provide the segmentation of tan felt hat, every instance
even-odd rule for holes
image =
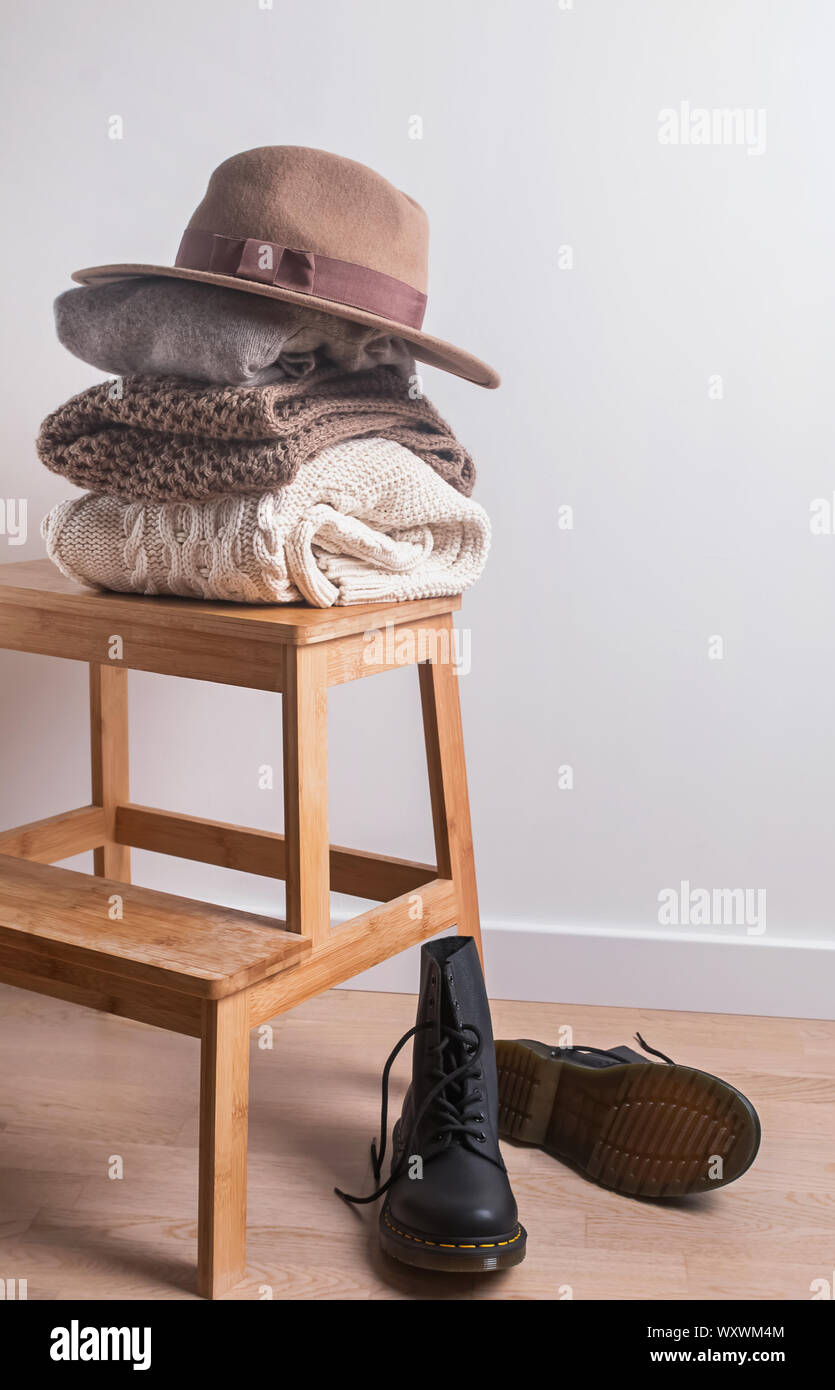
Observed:
[[[486,387],[497,387],[501,379],[493,368],[465,351],[422,331],[427,289],[428,219],[422,207],[365,165],[323,151],[295,146],[267,146],[240,153],[224,161],[211,176],[205,197],[193,215],[184,234],[173,266],[117,264],[77,270],[71,278],[85,285],[136,277],[165,276],[209,283],[310,306],[337,317],[373,326],[402,338],[412,347],[415,358]]]

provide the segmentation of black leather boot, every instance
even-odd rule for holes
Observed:
[[[379,1222],[382,1249],[395,1258],[411,1265],[468,1273],[497,1270],[519,1263],[524,1258],[526,1240],[499,1147],[497,1077],[489,1006],[475,940],[459,936],[428,943],[422,947],[420,992],[416,1025],[398,1043],[384,1067],[380,1152],[371,1144],[375,1175],[379,1180],[386,1144],[388,1079],[392,1063],[409,1038],[414,1037],[412,1079],[392,1139],[391,1176],[370,1197],[358,1198],[339,1192],[349,1202],[369,1202],[386,1195]]]
[[[636,1034],[639,1044],[667,1065],[652,1062],[626,1046],[606,1050],[584,1047],[561,1048],[530,1040],[498,1041],[495,1045],[499,1079],[500,1135],[538,1146],[605,1187],[635,1196],[660,1198],[715,1190],[737,1179],[752,1164],[760,1144],[760,1123],[753,1105],[739,1090],[713,1075],[676,1063],[650,1047]]]

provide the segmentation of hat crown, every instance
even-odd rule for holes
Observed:
[[[371,169],[355,161],[320,150],[294,146],[266,146],[236,154],[214,169],[205,195],[189,222],[189,228],[233,238],[252,238],[361,265],[403,281],[424,294],[427,286],[428,220],[421,206]]]

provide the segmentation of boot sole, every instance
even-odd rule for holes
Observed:
[[[498,1238],[491,1242],[455,1243],[429,1239],[424,1236],[408,1232],[393,1221],[387,1206],[383,1207],[379,1220],[380,1244],[385,1253],[404,1264],[431,1270],[474,1274],[498,1271],[521,1263],[526,1254],[526,1230],[520,1225],[507,1236]]]
[[[560,1059],[544,1044],[520,1040],[496,1042],[499,1089],[499,1136],[538,1147],[573,1166],[601,1186],[634,1196],[658,1198],[712,1191],[738,1179],[754,1161],[762,1133],[755,1109],[743,1094],[720,1079],[688,1067],[647,1062],[591,1068]]]

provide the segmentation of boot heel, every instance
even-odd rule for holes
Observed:
[[[499,1041],[495,1044],[499,1089],[499,1132],[501,1137],[541,1146],[548,1132],[564,1063],[551,1055],[543,1056],[525,1044],[517,1041]]]

